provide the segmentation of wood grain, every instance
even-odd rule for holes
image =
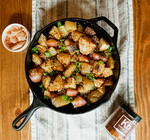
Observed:
[[[135,103],[136,111],[142,118],[143,119],[136,130],[136,139],[139,140],[150,140],[150,96],[149,98],[150,91],[150,17],[149,19],[150,11],[150,1],[148,0],[133,0],[133,4],[134,22],[134,75],[135,95]]]
[[[0,43],[0,140],[29,140],[31,135],[30,128],[30,123],[28,123],[22,131],[18,132],[12,129],[12,122],[18,114],[25,110],[29,105],[29,100],[28,87],[25,76],[24,66],[25,60],[26,50],[22,52],[17,53],[13,53],[6,50],[3,46],[1,42]],[[31,0],[15,0],[17,1],[11,0],[7,0],[5,1],[1,0],[0,11],[1,20],[0,21],[0,40],[2,32],[6,26],[12,23],[21,23],[31,31]]]

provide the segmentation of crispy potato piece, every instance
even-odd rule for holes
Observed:
[[[79,45],[80,51],[82,54],[87,55],[93,52],[96,47],[96,44],[93,43],[91,38],[90,38],[86,36],[81,36],[83,37],[80,37],[79,41]]]
[[[67,89],[66,95],[72,97],[72,96],[76,96],[78,92],[78,90],[72,89]]]
[[[47,47],[42,45],[36,45],[38,50],[40,53],[44,53],[46,51]]]
[[[104,72],[105,68],[105,64],[100,64],[96,61],[95,60],[93,67],[93,73],[94,73],[96,77],[100,77],[100,75]]]
[[[48,50],[50,54],[51,57],[56,55],[57,54],[57,50],[53,47],[50,47]]]
[[[77,56],[76,54],[72,56],[70,61],[73,62],[77,62],[78,60],[78,54]]]
[[[78,96],[71,102],[74,108],[80,107],[86,105],[87,104],[86,100],[79,96]]]
[[[75,63],[71,63],[71,65],[69,65],[69,66],[65,71],[63,74],[67,77],[70,77],[75,70],[76,66],[76,64]]]
[[[89,57],[81,54],[79,54],[78,57],[80,62],[89,62],[90,59],[88,58]]]
[[[87,95],[87,99],[92,103],[97,102],[103,95],[104,94],[97,90],[93,90],[95,91],[90,91],[92,92]]]
[[[84,33],[87,35],[93,36],[97,34],[96,33],[94,30],[87,26],[85,29]]]
[[[101,37],[99,44],[98,48],[99,46],[99,51],[104,51],[108,49],[110,45],[109,45],[107,41],[106,41],[102,38]]]
[[[60,44],[57,43],[59,42],[54,39],[48,39],[50,40],[46,41],[46,44],[47,46],[56,47]]]
[[[102,79],[96,79],[94,82],[95,86],[97,87],[101,87],[101,86],[104,82],[106,80]]]
[[[48,88],[50,92],[53,91],[61,91],[63,89],[64,85],[64,80],[63,80],[61,75],[58,75],[53,82],[52,84],[51,82]]]
[[[40,45],[47,46],[46,44],[47,38],[46,40],[46,36],[43,35],[45,34],[41,34],[39,38],[38,42]]]
[[[33,55],[32,53],[32,60],[35,64],[40,65],[42,62],[41,58],[39,56],[39,54],[38,56],[35,52]]]
[[[69,54],[61,52],[61,54],[60,52],[57,56],[57,58],[61,64],[62,63],[64,66],[68,66],[70,64],[71,56]]]
[[[113,72],[111,68],[105,68],[104,72],[103,73],[104,78],[108,77],[114,74],[113,73]]]
[[[42,82],[45,89],[47,89],[49,85],[51,80],[50,76],[47,75],[43,77]]]
[[[69,104],[70,103],[66,100],[63,100],[62,96],[58,96],[56,97],[55,97],[52,99],[52,103],[56,108],[61,107],[62,107]]]
[[[65,45],[68,46],[72,45],[74,42],[67,38],[64,42]]]
[[[83,33],[75,31],[73,31],[72,34],[73,41],[75,41],[75,42],[79,40],[80,37],[84,35]]]
[[[100,39],[99,41],[99,39],[95,34],[92,38],[93,41],[97,44],[99,44]]]
[[[94,88],[94,82],[91,80],[85,77],[83,77],[83,89],[84,87],[85,91],[88,91],[85,93],[87,93],[92,89]]]
[[[112,77],[107,77],[109,78],[105,79],[105,81],[103,85],[105,86],[109,86],[113,85]]]
[[[64,68],[63,67],[61,63],[57,60],[55,60],[54,63],[53,70],[62,71],[63,71]]]
[[[65,27],[68,32],[71,32],[77,30],[77,26],[76,22],[69,21],[65,21]]]
[[[99,88],[97,88],[98,91],[102,93],[100,94],[105,94],[106,90],[105,86],[104,85]]]
[[[84,29],[82,25],[78,23],[77,26],[77,31],[79,32],[83,32]]]
[[[83,75],[87,75],[86,74],[91,72],[92,70],[92,65],[91,65],[87,63],[81,63],[81,72]]]
[[[53,98],[59,96],[57,94],[53,93],[51,93],[47,90],[44,91],[44,96],[46,96],[50,99],[52,100]]]
[[[52,70],[53,66],[53,61],[49,60],[45,61],[40,65],[41,68],[48,72],[52,72],[53,68]]]
[[[63,25],[59,27],[58,27],[61,34],[61,35],[66,36],[70,33],[66,30],[66,29],[64,25]]]
[[[77,50],[77,44],[75,43],[71,44],[73,45],[67,46],[67,49],[71,55],[74,55],[75,54],[75,50]]]
[[[115,65],[114,59],[110,56],[109,56],[107,64],[107,66],[111,68],[112,69],[114,69]]]
[[[82,75],[81,75],[78,73],[76,73],[76,78],[75,76],[76,84],[81,84],[82,82]]]
[[[45,54],[46,53],[42,53],[38,56],[41,58],[45,60],[47,59],[47,58]]]
[[[92,53],[92,58],[95,60],[102,60],[103,62],[107,62],[108,60],[108,58],[101,55],[97,53]]]
[[[90,91],[86,91],[83,87],[84,86],[79,86],[78,88],[78,92],[82,95],[88,93]]]
[[[76,82],[74,78],[72,77],[68,78],[67,79],[67,83],[64,84],[64,88],[69,88],[76,89]]]
[[[53,26],[49,33],[50,34],[55,38],[58,40],[62,39],[61,38],[61,34],[59,30],[56,26]]]

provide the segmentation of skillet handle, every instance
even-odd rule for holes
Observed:
[[[13,121],[12,126],[16,131],[18,131],[22,129],[26,124],[28,122],[32,115],[38,108],[46,106],[36,97],[35,96],[33,93],[33,101],[30,107],[29,107],[23,112]],[[17,127],[17,123],[22,119],[23,119],[24,117],[24,119],[21,124],[20,123]]]
[[[102,20],[106,22],[114,31],[114,33],[113,37],[111,37],[113,41],[113,42],[116,46],[117,42],[118,34],[118,29],[110,20],[105,17],[101,16],[103,17],[98,17],[88,20],[96,24],[98,21],[102,21]]]

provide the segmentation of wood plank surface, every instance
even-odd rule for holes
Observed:
[[[31,135],[30,128],[30,123],[27,124],[23,130],[18,132],[13,129],[12,126],[12,122],[16,117],[17,115],[26,109],[29,105],[29,100],[28,87],[25,76],[24,64],[25,62],[25,57],[27,49],[24,51],[17,53],[13,53],[6,50],[3,46],[1,40],[0,43],[0,140],[29,140]],[[20,23],[24,25],[30,32],[31,30],[31,11],[32,9],[31,4],[32,0],[1,0],[0,3],[0,17],[1,15],[0,22],[0,41],[1,39],[2,32],[6,26],[12,23]]]
[[[134,76],[135,96],[135,102],[136,112],[141,116],[143,120],[142,121],[136,130],[136,136],[137,140],[150,140],[150,93],[150,17],[149,19],[150,13],[150,1],[148,0],[133,0],[133,4],[134,24]]]

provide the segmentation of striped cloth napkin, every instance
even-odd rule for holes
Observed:
[[[111,20],[119,29],[118,44],[118,48],[121,59],[121,73],[120,77],[119,82],[115,91],[112,95],[110,100],[106,103],[94,110],[90,112],[80,115],[67,115],[55,112],[47,108],[41,108],[37,110],[34,114],[31,119],[31,130],[32,140],[110,140],[112,139],[106,131],[103,125],[103,123],[114,110],[115,110],[122,100],[126,101],[134,110],[134,103],[133,68],[133,16],[132,1],[130,0],[75,0],[32,0],[32,36],[39,30],[51,22],[58,19],[68,17],[74,17],[89,18],[101,16],[104,16]],[[98,24],[104,28],[107,32],[111,34],[113,32],[103,23]],[[135,131],[126,139],[129,140],[135,140]],[[32,103],[32,94],[31,94],[30,100]],[[75,7],[71,8],[74,4]],[[82,14],[85,12],[86,10],[86,14]],[[59,11],[62,10],[62,12]]]

